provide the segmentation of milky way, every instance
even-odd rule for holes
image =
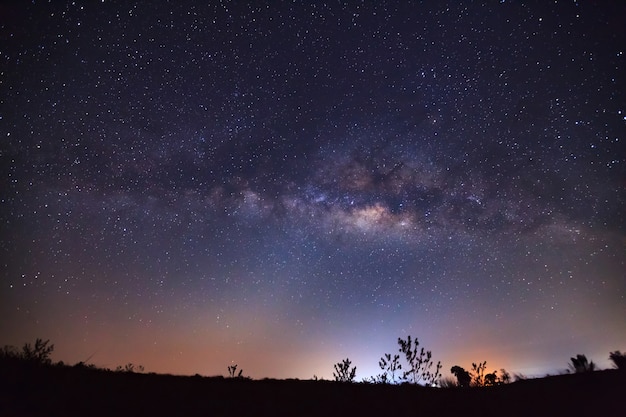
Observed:
[[[448,368],[486,360],[489,367],[534,375],[563,371],[570,357],[582,352],[605,368],[610,350],[626,349],[626,163],[625,6],[561,1],[531,5],[509,0],[484,4],[464,2],[303,4],[287,2],[214,3],[36,2],[0,5],[0,120],[2,187],[1,206],[0,343],[16,345],[42,337],[56,343],[55,359],[71,363],[87,360],[104,368],[132,362],[156,372],[216,375],[235,362],[251,377],[332,377],[332,364],[350,356],[361,379],[374,374],[381,354],[395,350],[395,339],[411,334]]]

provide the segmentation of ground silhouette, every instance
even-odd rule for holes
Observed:
[[[1,361],[0,366],[0,416],[251,416],[260,415],[283,416],[416,416],[420,415],[459,416],[552,416],[559,415],[578,416],[599,415],[611,417],[625,415],[626,372],[608,370],[524,380],[499,386],[475,388],[429,388],[412,384],[396,385],[304,380],[283,380],[164,375],[127,372],[116,372],[80,366],[41,365],[20,361]]]

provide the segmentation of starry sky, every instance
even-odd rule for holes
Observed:
[[[447,373],[452,366],[487,360],[488,370],[505,368],[512,373],[541,376],[565,370],[570,357],[581,353],[606,369],[609,351],[626,349],[626,7],[622,2],[585,1],[265,2],[188,1],[132,2],[108,1],[3,2],[0,6],[0,345],[20,345],[41,336],[56,345],[53,359],[72,364],[83,361],[111,368],[131,362],[158,373],[224,375],[232,363],[254,378],[332,378],[333,364],[348,356],[357,367],[357,380],[379,373],[378,360],[384,353],[397,351],[397,337],[415,336]]]

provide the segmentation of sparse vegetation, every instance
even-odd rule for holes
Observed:
[[[44,365],[49,365],[52,363],[51,359],[51,355],[54,350],[54,345],[49,343],[51,341],[37,338],[34,344],[25,343],[20,351],[12,346],[4,346],[0,351],[0,358],[7,359],[21,360],[31,364]]]
[[[507,384],[509,383],[511,379],[511,375],[503,368],[500,369],[501,377],[500,375],[500,380],[502,384]]]
[[[613,351],[615,352],[610,352],[609,357],[609,359],[613,362],[614,366],[614,368],[622,371],[626,371],[626,353],[624,353],[624,354],[619,351]]]
[[[74,365],[75,368],[79,368],[94,369],[98,369],[95,364],[89,363],[85,363],[84,361],[80,361]]]
[[[457,386],[462,388],[469,387],[472,380],[470,373],[463,368],[456,365],[452,367],[450,372],[457,378]]]
[[[591,372],[596,370],[596,366],[594,362],[587,359],[585,355],[579,354],[575,357],[570,358],[569,370],[575,372],[573,373],[578,373]]]
[[[476,364],[477,363],[472,363],[472,369],[471,373],[472,377],[472,384],[475,386],[480,387],[485,385],[484,382],[484,373],[486,366],[486,361],[484,361],[484,362]]]
[[[375,382],[380,383],[390,383],[394,384],[397,382],[396,377],[396,372],[402,369],[402,366],[399,360],[400,356],[397,354],[393,355],[393,358],[390,353],[386,353],[379,361],[379,366],[383,372],[375,377]]]
[[[35,363],[44,365],[48,365],[52,362],[50,357],[54,349],[54,345],[49,343],[49,340],[45,340],[37,338],[35,342],[32,346],[28,343],[25,344],[22,349],[22,359]]]
[[[440,371],[442,366],[440,361],[435,365],[433,361],[431,351],[426,351],[423,347],[418,350],[419,343],[417,338],[413,338],[409,335],[406,340],[399,337],[397,341],[399,348],[399,352],[403,355],[385,353],[379,361],[379,367],[383,372],[365,381],[369,382],[386,384],[388,383],[395,384],[399,382],[403,382],[415,384],[422,382],[426,385],[431,386],[436,386],[441,375]],[[401,363],[401,357],[405,358],[405,363]],[[403,371],[398,375],[399,371]]]
[[[19,353],[15,347],[13,346],[6,345],[1,348],[0,349],[0,359],[6,360],[15,359],[19,358]]]
[[[241,368],[237,373],[237,369],[238,365],[237,364],[233,364],[235,365],[228,366],[228,373],[230,378],[243,378],[243,372]]]
[[[353,382],[356,376],[356,366],[351,368],[352,362],[347,358],[340,362],[336,363],[334,366],[335,371],[333,374],[335,381],[342,382]]]
[[[407,364],[402,375],[403,380],[412,383],[416,384],[422,381],[427,385],[431,386],[435,386],[440,376],[441,362],[437,363],[434,370],[432,370],[433,364],[432,355],[431,351],[427,351],[422,347],[418,354],[418,350],[419,343],[417,338],[413,339],[409,335],[406,340],[398,337],[399,350],[405,357]]]
[[[144,372],[144,367],[141,365],[136,366],[132,363],[127,363],[127,364],[123,366],[119,366],[114,370],[117,372],[123,372],[132,373],[137,372],[141,373]]]
[[[472,386],[477,387],[501,385],[504,384],[509,383],[511,378],[510,374],[504,369],[500,370],[500,376],[498,376],[498,371],[494,371],[490,373],[485,374],[487,361],[476,363],[472,363],[472,370],[469,372],[459,366],[454,366],[451,368],[451,372],[457,379],[457,387],[467,387]]]
[[[80,362],[72,367],[58,362],[53,367],[50,358],[53,346],[47,341],[38,339],[34,344],[27,344],[21,349],[6,346],[0,350],[0,396],[2,400],[2,415],[94,415],[95,407],[101,407],[106,398],[109,415],[174,415],[182,412],[186,415],[327,415],[332,413],[354,415],[410,415],[415,412],[415,398],[419,397],[420,411],[427,414],[448,415],[459,414],[462,406],[463,415],[491,415],[481,407],[472,407],[471,404],[487,404],[494,410],[504,410],[509,404],[516,404],[515,408],[507,411],[512,415],[614,415],[609,412],[622,405],[621,393],[626,382],[624,373],[613,370],[590,372],[531,379],[502,390],[499,386],[512,378],[504,369],[487,373],[486,361],[473,364],[474,375],[457,365],[450,370],[458,378],[440,377],[437,385],[446,388],[473,385],[482,373],[483,386],[494,386],[490,389],[432,389],[405,385],[401,387],[382,387],[377,384],[330,384],[318,378],[306,381],[265,379],[247,383],[238,379],[247,379],[237,365],[228,366],[228,371],[233,381],[224,384],[225,377],[203,377],[199,375],[184,377],[153,374],[137,374],[142,368],[131,363],[118,367],[116,372]],[[404,368],[401,355],[384,355],[379,365],[388,376],[386,381],[403,381],[402,376],[394,378],[390,374]],[[356,368],[347,357],[335,365],[335,380],[354,383]],[[538,393],[543,399],[540,410],[529,398]],[[619,363],[625,357],[618,350],[608,356]],[[587,370],[591,366],[578,356],[575,362]],[[412,338],[411,351],[421,355]],[[570,398],[586,398],[582,404]],[[526,379],[519,374],[514,374],[516,380]],[[365,382],[379,382],[377,377]],[[288,398],[283,402],[275,400],[279,398]],[[33,362],[43,366],[32,366]]]
[[[483,382],[485,387],[486,386],[493,386],[497,385],[499,381],[497,375],[497,371],[494,371],[494,372],[486,374]]]

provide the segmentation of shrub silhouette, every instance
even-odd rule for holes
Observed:
[[[472,379],[470,373],[463,368],[459,366],[454,366],[451,368],[451,372],[457,379],[457,383],[459,387],[469,387]]]
[[[347,358],[341,362],[336,363],[334,366],[335,371],[333,374],[335,381],[342,382],[353,382],[355,378],[356,374],[356,366],[351,368],[351,361]]]
[[[485,385],[484,376],[484,372],[486,368],[486,360],[481,363],[479,362],[478,364],[474,363],[472,363],[472,369],[471,373],[473,378],[472,377],[472,382],[474,386],[479,386],[477,387],[483,386]]]
[[[433,364],[431,351],[425,351],[423,347],[418,351],[419,343],[417,337],[413,340],[409,334],[406,340],[398,337],[399,351],[404,354],[408,366],[401,376],[405,381],[417,384],[421,381],[424,381],[426,385],[436,385],[440,376],[441,362],[437,362],[434,372],[430,372]]]
[[[44,340],[37,338],[33,346],[29,343],[27,343],[23,346],[20,358],[26,361],[37,364],[46,365],[51,364],[51,360],[50,356],[54,349],[54,345],[49,343],[49,340]]]
[[[610,352],[609,357],[609,358],[613,363],[615,368],[622,371],[626,371],[626,353],[624,354],[623,354],[619,351],[613,351],[615,352]]]
[[[402,365],[399,360],[401,356],[397,354],[392,357],[390,353],[386,353],[379,361],[379,366],[383,372],[376,377],[376,382],[381,383],[396,383],[396,372],[402,369]]]
[[[511,376],[503,367],[502,369],[500,369],[501,376],[499,379],[500,383],[503,384],[507,384],[510,382]]]
[[[238,365],[236,364],[234,365],[228,366],[228,371],[230,379],[231,378],[243,378],[242,369],[238,370],[240,371],[238,373],[237,370]]]
[[[484,386],[494,386],[498,384],[499,382],[496,371],[494,371],[494,372],[486,374],[484,378]]]
[[[121,365],[116,368],[115,371],[117,372],[121,372],[132,373],[137,372],[142,373],[144,370],[144,366],[140,365],[136,367],[133,363],[128,363],[122,367]]]
[[[459,366],[453,366],[451,369],[451,373],[457,377],[457,385],[460,387],[465,387],[474,386],[478,387],[499,385],[509,383],[511,376],[505,369],[500,369],[501,375],[499,377],[497,371],[485,374],[486,366],[487,361],[476,363],[472,363],[472,370],[469,372]]]
[[[14,346],[6,345],[0,349],[0,359],[7,360],[21,359],[20,358],[21,356],[17,349]]]
[[[596,370],[596,366],[593,361],[589,362],[585,355],[579,354],[575,357],[570,358],[571,363],[569,365],[569,369],[575,373],[579,373],[590,372]]]

